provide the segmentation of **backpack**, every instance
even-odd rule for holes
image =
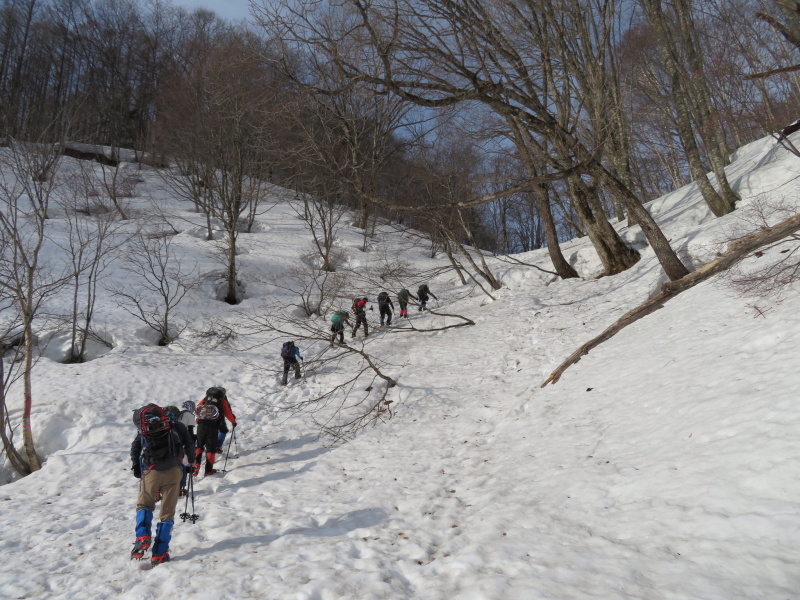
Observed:
[[[349,317],[349,312],[341,310],[334,313],[331,319],[332,323],[339,323],[345,320]]]
[[[293,357],[296,349],[295,345],[293,341],[288,341],[283,344],[281,352],[281,357],[285,359],[289,359]]]
[[[398,299],[403,300],[401,301],[405,302],[408,300],[409,295],[409,291],[406,289],[401,289],[397,294]]]
[[[377,298],[379,305],[384,305],[388,303],[389,299],[389,294],[385,291],[380,293],[377,297]]]
[[[418,296],[425,296],[429,295],[430,291],[427,284],[422,284],[418,289]]]
[[[220,410],[218,404],[222,401],[212,398],[206,398],[206,401],[201,405],[196,408],[195,416],[198,421],[217,421],[220,417]]]
[[[133,412],[133,421],[142,437],[142,457],[145,464],[153,465],[166,460],[171,457],[181,457],[180,444],[175,442],[176,435],[172,432],[171,420],[165,409],[154,404],[150,404]]]

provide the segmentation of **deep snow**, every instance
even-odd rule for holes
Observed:
[[[565,253],[586,279],[559,281],[531,268],[491,262],[504,285],[493,302],[479,291],[461,287],[453,273],[433,279],[431,287],[447,310],[473,319],[476,325],[423,334],[402,327],[379,331],[362,345],[400,384],[389,392],[394,417],[342,445],[329,445],[306,413],[287,415],[279,407],[310,398],[347,378],[348,361],[282,389],[278,380],[280,342],[244,349],[206,349],[187,343],[155,348],[141,326],[103,294],[98,321],[115,348],[82,365],[67,365],[51,360],[61,352],[56,338],[35,370],[34,429],[45,463],[43,470],[0,489],[1,598],[256,598],[312,600],[357,599],[719,599],[800,597],[800,494],[797,342],[800,329],[800,298],[795,287],[770,298],[738,296],[718,278],[691,289],[583,357],[556,385],[539,388],[551,371],[576,348],[658,291],[665,278],[651,252],[644,247],[640,263],[620,275],[593,280],[601,267],[587,241],[566,242]],[[150,401],[179,405],[215,384],[225,385],[238,419],[238,456],[229,460],[227,472],[196,482],[197,524],[176,522],[171,562],[144,573],[130,560],[137,485],[129,470],[128,448],[134,434],[130,411]],[[748,229],[747,207],[768,201],[797,203],[800,161],[767,138],[740,149],[727,172],[743,200],[735,215],[713,219],[691,185],[649,204],[683,259],[695,267],[711,259],[729,234]],[[258,233],[242,235],[241,275],[249,297],[236,310],[216,300],[212,284],[204,285],[182,309],[196,331],[214,317],[241,323],[292,300],[268,281],[307,253],[310,237],[284,198],[259,219]],[[338,238],[353,270],[373,260],[384,247],[422,270],[444,264],[386,229],[366,255],[359,250],[362,232],[345,225]],[[173,239],[202,274],[219,269],[200,233],[203,219],[173,200],[194,223]],[[138,204],[164,194],[154,173],[143,171]],[[411,312],[411,323],[422,328],[453,321]],[[298,344],[309,362],[327,348],[323,342]],[[782,256],[778,247],[745,264],[752,269]],[[541,249],[520,258],[548,267],[547,252]],[[622,231],[628,241],[643,248],[643,236],[636,228]],[[18,417],[21,393],[15,389],[11,406]],[[125,277],[117,265],[110,277]],[[328,321],[316,322],[326,336]]]

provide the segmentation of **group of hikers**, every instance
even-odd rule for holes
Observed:
[[[225,388],[216,386],[208,389],[201,402],[185,401],[180,410],[175,406],[162,407],[155,404],[149,404],[133,412],[133,420],[138,430],[130,449],[133,475],[140,480],[135,526],[136,539],[131,554],[131,559],[143,559],[148,550],[152,548],[150,561],[152,566],[169,561],[169,548],[178,498],[188,495],[191,485],[190,477],[198,477],[205,456],[204,476],[218,473],[215,464],[228,432],[227,420],[235,431],[237,421],[229,402]],[[412,298],[416,301],[420,312],[425,311],[430,296],[439,301],[426,284],[422,284],[414,296],[405,288],[396,293],[400,318],[408,318],[408,305]],[[297,380],[301,377],[300,363],[304,359],[294,341],[283,343],[281,353],[284,363],[282,385],[287,385],[289,371],[293,369]],[[352,329],[352,337],[356,337],[358,329],[363,325],[365,338],[369,335],[366,314],[367,297],[354,298],[352,309],[356,319]],[[377,297],[381,326],[391,325],[395,306],[388,292],[382,290]],[[344,343],[344,326],[349,324],[349,311],[341,310],[333,314],[330,344],[332,347],[338,335],[340,345]],[[159,499],[161,506],[154,539],[152,535],[153,512]]]
[[[419,312],[426,311],[428,300],[432,297],[438,301],[437,297],[432,293],[427,284],[421,284],[418,289],[416,297],[406,289],[401,289],[396,295],[399,306],[399,314],[401,318],[408,318],[408,305],[411,299],[417,301]],[[365,339],[369,334],[366,313],[366,306],[369,301],[367,297],[354,299],[351,309],[355,317],[355,322],[352,327],[352,338],[356,337],[358,329],[363,325]],[[345,344],[344,337],[345,325],[350,325],[350,313],[344,309],[335,312],[332,318],[330,345],[333,346],[337,337],[340,344]],[[393,313],[395,307],[389,292],[381,291],[377,297],[380,319],[380,326],[391,326]]]
[[[143,559],[146,552],[152,547],[151,564],[156,565],[169,560],[169,548],[178,498],[188,495],[189,477],[198,477],[205,453],[204,476],[218,473],[214,466],[228,432],[226,418],[234,430],[238,424],[223,387],[210,387],[201,402],[185,401],[181,410],[174,406],[161,407],[152,403],[133,412],[133,420],[138,429],[130,450],[133,475],[140,480],[135,526],[136,539],[131,555],[131,559]],[[161,507],[154,540],[152,536],[152,524],[155,505],[160,499]]]

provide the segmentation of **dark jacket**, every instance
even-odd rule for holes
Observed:
[[[159,471],[168,470],[182,465],[184,455],[193,458],[195,453],[195,445],[187,429],[182,423],[172,421],[170,430],[167,434],[170,451],[168,457],[164,460],[153,463],[145,450],[147,446],[147,441],[141,433],[137,433],[131,445],[130,455],[134,469],[140,464],[143,473],[152,469]]]
[[[378,300],[379,308],[384,308],[388,306],[395,308],[390,296],[385,292],[381,292],[387,294],[383,298],[379,293]]]

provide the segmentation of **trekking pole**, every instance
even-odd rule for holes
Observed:
[[[235,428],[233,431],[233,440],[235,451],[234,457],[239,459],[238,440],[236,439]]]
[[[188,489],[189,493],[187,494],[185,508],[185,512],[180,515],[181,520],[184,522],[188,520],[193,524],[199,519],[199,515],[195,514],[195,505],[193,484],[194,478],[190,476],[188,482]],[[188,513],[188,505],[190,496],[191,497],[192,509],[192,514]]]
[[[227,449],[226,454],[225,460],[222,471],[223,473],[226,472],[226,467],[228,459],[230,452],[231,445],[233,441],[235,438],[235,427],[232,432],[231,437],[229,440],[229,444]]]

